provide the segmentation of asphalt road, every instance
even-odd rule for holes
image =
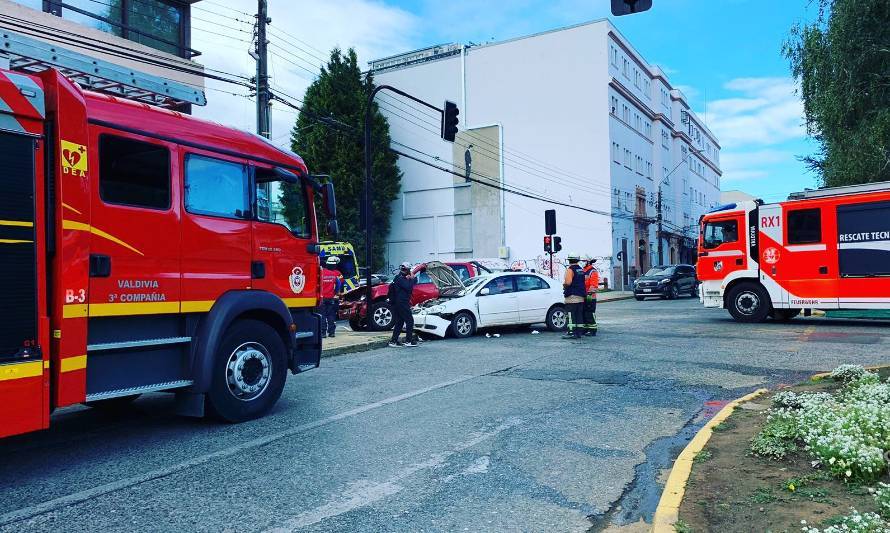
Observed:
[[[614,302],[600,306],[600,336],[570,343],[553,334],[503,331],[501,337],[430,341],[415,349],[386,349],[323,360],[322,368],[290,379],[275,411],[265,418],[236,426],[174,416],[170,395],[156,394],[140,398],[126,413],[110,414],[79,407],[57,411],[49,431],[0,440],[0,531],[579,531],[650,519],[660,491],[659,476],[707,416],[724,402],[758,387],[796,382],[840,363],[887,363],[890,344],[889,324],[800,318],[790,323],[737,324],[723,311],[701,309],[696,300]]]

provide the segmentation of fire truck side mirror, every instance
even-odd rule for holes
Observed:
[[[322,187],[322,192],[323,201],[327,217],[332,220],[336,220],[337,214],[335,192],[333,183],[327,182]]]
[[[337,219],[328,219],[326,231],[328,236],[335,238],[339,236],[339,225]]]

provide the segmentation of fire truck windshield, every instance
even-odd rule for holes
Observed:
[[[734,220],[723,220],[719,221],[707,222],[705,226],[704,233],[703,246],[707,249],[712,249],[726,243],[736,242],[738,239],[738,223]]]

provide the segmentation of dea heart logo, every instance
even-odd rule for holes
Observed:
[[[303,271],[301,267],[294,267],[290,276],[289,277],[289,284],[292,291],[296,294],[298,294],[302,292],[305,286],[306,278]]]

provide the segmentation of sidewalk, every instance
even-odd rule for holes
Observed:
[[[335,337],[322,339],[322,357],[330,357],[352,353],[366,351],[381,348],[387,345],[391,336],[391,332],[355,332],[346,327],[342,327],[343,323],[338,323],[337,333]]]
[[[598,303],[602,303],[606,302],[615,301],[625,300],[634,298],[634,293],[630,291],[608,291],[606,292],[598,292],[597,297]]]

